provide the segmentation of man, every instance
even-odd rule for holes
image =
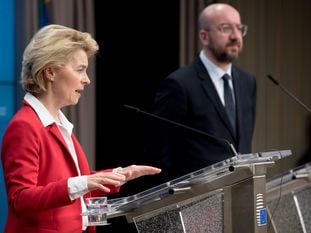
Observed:
[[[152,112],[157,115],[182,124],[205,133],[200,133],[154,118],[148,122],[146,141],[145,154],[152,165],[156,165],[162,168],[162,178],[161,182],[169,180],[221,161],[234,155],[230,150],[229,143],[240,153],[250,153],[255,120],[256,94],[256,81],[254,77],[232,64],[238,57],[243,47],[243,38],[247,32],[247,26],[242,24],[239,12],[231,6],[226,4],[211,4],[202,11],[199,17],[199,38],[202,45],[202,50],[191,64],[174,71],[162,82],[156,94]],[[222,77],[226,74],[226,78]]]

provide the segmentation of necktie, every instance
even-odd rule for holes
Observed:
[[[233,99],[233,93],[229,85],[229,81],[230,77],[228,74],[226,74],[221,78],[223,78],[224,84],[224,95],[225,109],[235,133],[236,127],[236,118],[235,105]]]

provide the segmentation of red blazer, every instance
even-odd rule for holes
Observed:
[[[82,228],[81,207],[80,199],[70,200],[68,192],[67,181],[69,177],[73,177],[78,175],[78,173],[71,155],[63,138],[55,123],[46,127],[44,127],[35,112],[29,104],[24,101],[24,105],[15,115],[9,124],[3,137],[2,152],[2,158],[4,173],[9,205],[8,217],[5,229],[5,233],[15,233],[19,232],[28,233],[50,233],[54,232],[69,233],[80,233]],[[76,137],[72,133],[72,138],[78,159],[79,167],[82,175],[86,175],[91,173],[86,157]],[[119,187],[109,187],[113,192],[118,191]],[[91,196],[89,192],[86,196]]]

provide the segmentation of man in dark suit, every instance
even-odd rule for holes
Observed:
[[[202,50],[190,65],[185,66],[171,73],[161,84],[156,94],[152,112],[157,115],[207,133],[213,138],[157,119],[148,118],[148,124],[145,145],[145,155],[151,164],[162,167],[162,180],[157,179],[158,183],[172,179],[207,166],[233,156],[228,145],[232,144],[239,153],[250,153],[255,120],[256,96],[256,82],[255,78],[232,63],[238,56],[242,50],[244,37],[247,31],[247,26],[242,24],[239,12],[231,6],[226,4],[211,4],[202,11],[199,18],[199,38],[202,45]]]

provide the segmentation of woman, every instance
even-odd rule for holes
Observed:
[[[84,89],[90,82],[87,73],[88,59],[98,51],[98,45],[91,35],[60,25],[48,25],[37,32],[24,51],[21,83],[26,93],[21,109],[16,113],[9,124],[3,137],[2,152],[2,159],[9,205],[9,212],[5,232],[44,233],[58,232],[73,233],[87,230],[91,232],[94,228],[87,228],[87,218],[80,216],[85,210],[84,199],[99,191],[105,194],[118,191],[122,183],[144,175],[149,175],[159,173],[160,169],[148,166],[129,166],[122,169],[112,169],[92,174],[85,155],[78,141],[72,132],[73,126],[61,111],[63,107],[77,104]]]

